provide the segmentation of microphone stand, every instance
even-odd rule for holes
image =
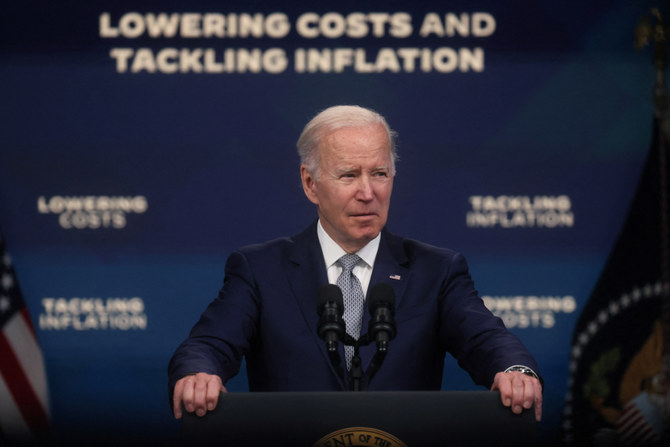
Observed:
[[[331,298],[334,303],[324,310],[325,305],[319,304],[318,308],[321,315],[321,320],[319,324],[319,336],[325,340],[330,361],[336,372],[344,382],[344,374],[341,358],[337,347],[338,339],[342,339],[344,346],[353,346],[354,350],[349,373],[351,391],[360,391],[364,374],[360,352],[360,347],[369,345],[372,341],[376,341],[376,350],[367,372],[367,387],[379,370],[387,355],[389,342],[396,336],[396,327],[393,318],[395,303],[395,298],[393,290],[389,285],[381,283],[373,286],[370,293],[369,309],[373,319],[369,322],[368,331],[357,339],[346,332],[344,325],[332,311],[342,307],[341,291],[337,286],[327,285],[320,290],[320,300]]]
[[[360,356],[360,346],[369,344],[369,341],[363,344],[360,342],[368,340],[366,336],[356,339],[346,333],[343,342],[346,346],[354,346],[354,353],[351,362],[351,368],[349,371],[350,385],[352,391],[360,391],[361,381],[363,374],[362,362]]]
[[[358,352],[359,348],[357,343],[354,347],[355,351],[352,359],[352,363],[350,373],[352,391],[360,391],[360,385],[361,379],[363,375],[362,362],[360,356]]]
[[[359,354],[360,347],[369,345],[372,341],[367,333],[357,340],[347,334],[344,341],[344,345],[354,346],[354,353],[352,360],[351,368],[349,372],[350,382],[352,391],[360,391],[363,374],[362,361]],[[388,343],[379,344],[367,371],[368,380],[367,381],[368,385],[379,370],[388,352]]]

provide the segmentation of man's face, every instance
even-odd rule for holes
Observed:
[[[326,232],[346,251],[350,253],[356,252],[377,236],[386,223],[393,184],[392,162],[387,134],[381,124],[365,127],[352,127],[335,130],[322,138],[319,148],[320,154],[319,177],[318,179],[307,171],[305,165],[301,166],[301,176],[304,189],[309,200],[317,206],[320,220]]]

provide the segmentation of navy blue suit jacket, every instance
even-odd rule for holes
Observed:
[[[331,364],[324,343],[318,336],[317,294],[319,287],[329,282],[314,223],[307,229],[298,235],[244,248],[230,255],[226,265],[224,283],[218,297],[206,309],[187,340],[180,345],[169,364],[169,386],[171,390],[178,379],[189,373],[202,372],[219,375],[225,382],[239,372],[242,359],[246,355],[250,391],[307,391],[348,389],[347,377],[343,381]],[[397,335],[390,343],[389,352],[380,370],[369,385],[369,390],[440,390],[445,353],[450,352],[478,385],[490,386],[496,373],[516,364],[526,365],[538,372],[536,362],[519,340],[505,328],[501,320],[491,314],[477,294],[464,258],[457,253],[393,235],[384,229],[369,285],[384,282],[390,284],[395,290]],[[374,343],[361,349],[362,366],[366,371],[376,349]],[[369,316],[366,311],[361,332],[368,327]]]

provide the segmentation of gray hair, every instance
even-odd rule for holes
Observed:
[[[391,129],[383,116],[370,109],[352,105],[341,105],[327,108],[315,116],[304,128],[297,142],[297,146],[301,164],[306,166],[308,171],[318,179],[319,175],[320,154],[317,149],[322,138],[326,135],[338,129],[349,127],[364,127],[381,124],[385,130],[388,136],[392,166],[391,174],[395,176],[395,163],[398,157],[396,147],[396,133]]]

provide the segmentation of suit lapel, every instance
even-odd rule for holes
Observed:
[[[337,378],[343,389],[347,388],[332,366],[324,343],[318,335],[319,316],[317,310],[317,296],[319,288],[328,283],[327,274],[320,245],[318,239],[316,228],[316,224],[312,224],[305,231],[294,237],[294,244],[286,266],[288,281],[299,308],[314,340],[317,344],[321,353],[330,366],[332,372]],[[344,358],[342,349],[342,360]]]
[[[402,248],[401,238],[394,235],[384,229],[382,235],[378,252],[376,258],[368,290],[377,283],[387,283],[392,287],[395,293],[396,305],[396,309],[400,306],[407,283],[409,272],[408,260]],[[370,362],[376,351],[376,347],[374,341],[367,346],[361,347],[360,352],[363,367],[366,372]],[[363,332],[369,327],[370,319],[369,311],[365,309],[362,327]]]

